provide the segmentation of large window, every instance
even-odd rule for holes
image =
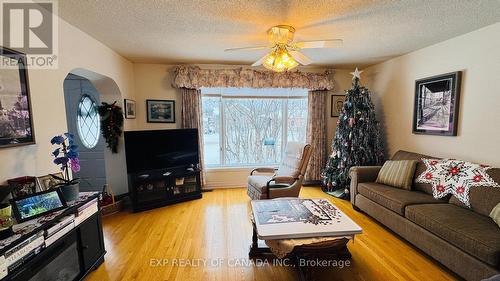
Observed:
[[[307,89],[254,89],[216,88],[202,88],[202,110],[204,134],[204,158],[206,166],[213,167],[248,166],[258,164],[266,164],[271,165],[279,163],[285,144],[289,141],[305,141],[306,137],[307,107]]]

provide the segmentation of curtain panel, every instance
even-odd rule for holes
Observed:
[[[199,89],[203,87],[220,88],[228,87],[241,88],[300,88],[312,90],[331,90],[334,88],[333,71],[329,70],[322,73],[318,73],[295,71],[277,73],[277,72],[238,68],[236,69],[202,69],[196,66],[184,65],[175,67],[172,86],[175,88],[180,88]]]
[[[204,165],[203,161],[204,157],[203,144],[203,133],[202,122],[201,105],[202,107],[201,98],[201,90],[197,89],[181,88],[181,92],[182,100],[181,104],[182,108],[181,113],[181,124],[182,128],[197,128],[198,130],[200,169],[202,170],[201,175],[201,184],[203,189],[205,184]]]
[[[305,174],[305,184],[320,184],[322,179],[321,174],[325,166],[327,158],[326,144],[327,140],[326,105],[326,99],[328,91],[324,90],[308,91],[308,110],[307,133],[307,141],[311,146],[312,153],[307,170]]]

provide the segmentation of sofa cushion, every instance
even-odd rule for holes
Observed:
[[[469,197],[469,202],[472,210],[485,216],[489,216],[492,210],[500,201],[500,187],[482,186],[478,186],[470,188]],[[491,178],[496,182],[500,184],[500,168],[493,168],[486,171]],[[456,198],[452,196],[449,202],[452,204],[465,208],[468,208],[461,202]]]
[[[404,216],[404,211],[406,206],[416,204],[432,204],[436,203],[447,204],[447,201],[438,200],[434,199],[433,196],[420,192],[404,190],[376,183],[360,183],[358,186],[358,193],[379,204],[403,216]]]
[[[440,159],[435,157],[434,157],[407,151],[400,150],[395,153],[391,160],[415,160],[419,161],[416,167],[414,176],[413,189],[419,191],[424,192],[431,195],[433,194],[432,189],[432,185],[425,183],[418,183],[414,180],[422,173],[426,170],[426,166],[421,159],[424,158],[431,158]]]
[[[498,267],[500,260],[500,230],[494,221],[490,218],[451,204],[425,204],[421,205],[414,205],[406,207],[405,216],[409,220],[431,232],[444,240],[468,253],[473,256],[494,267]]]
[[[394,187],[401,188],[407,190],[411,190],[412,186],[413,179],[415,171],[416,165],[419,162],[415,160],[399,160],[395,161],[389,160],[384,163],[380,171],[376,180],[377,183],[389,185]]]

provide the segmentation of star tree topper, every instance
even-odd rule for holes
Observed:
[[[355,78],[360,79],[360,76],[363,71],[359,71],[357,67],[356,68],[354,72],[350,72],[351,75],[353,75],[352,81],[353,80],[357,79]]]

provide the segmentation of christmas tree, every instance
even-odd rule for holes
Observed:
[[[360,71],[356,68],[355,72],[351,73],[353,76],[352,88],[346,91],[345,101],[341,110],[337,124],[336,132],[332,144],[332,153],[323,172],[324,183],[326,192],[337,197],[346,197],[349,193],[349,169],[354,166],[362,166],[379,165],[384,161],[384,156],[378,121],[375,116],[374,106],[370,97],[370,91],[359,84],[360,76]]]

